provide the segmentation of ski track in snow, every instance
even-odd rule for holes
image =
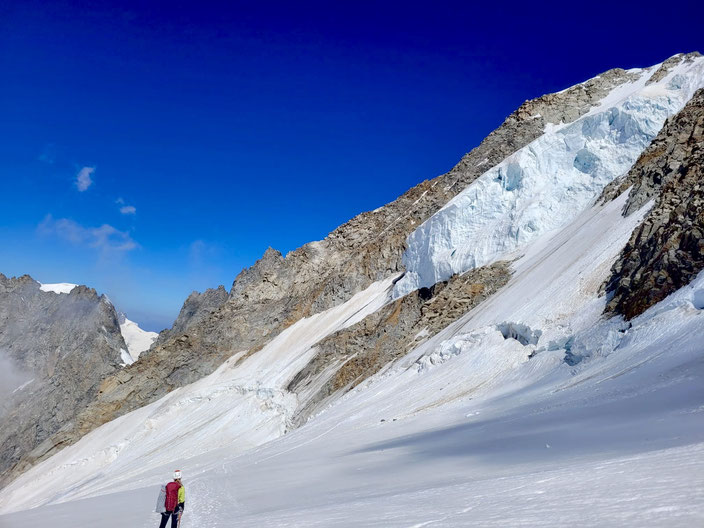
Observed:
[[[182,528],[234,526],[297,527],[584,526],[704,526],[704,316],[704,274],[630,323],[602,317],[605,301],[597,293],[618,253],[651,205],[625,219],[619,214],[627,195],[605,205],[589,207],[587,202],[558,229],[546,230],[524,247],[508,284],[485,302],[396,362],[337,400],[302,427],[284,435],[287,420],[298,402],[282,388],[314,352],[312,346],[325,335],[359,321],[389,301],[392,279],[371,286],[345,304],[294,324],[269,343],[264,349],[233,368],[242,353],[237,353],[213,374],[95,430],[75,444],[27,472],[0,495],[0,527],[56,526],[151,527],[159,523],[152,510],[159,487],[177,466],[183,470],[187,496]],[[644,89],[645,78],[615,90],[583,119],[596,118],[637,92],[658,102],[673,81],[686,91],[682,64],[660,83]],[[703,60],[690,67],[690,77],[699,83]],[[568,350],[575,364],[564,362]]]

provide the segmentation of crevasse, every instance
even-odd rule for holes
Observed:
[[[696,90],[704,85],[704,57],[690,62],[682,62],[657,83],[646,86],[646,82],[658,66],[643,71],[639,80],[617,87],[589,112],[574,122],[564,125],[548,125],[543,135],[490,169],[409,235],[403,260],[407,273],[394,287],[394,297],[400,297],[420,287],[428,287],[455,274],[499,260],[524,247],[543,235],[566,225],[594,201],[609,182],[626,173],[663,126],[666,119],[680,111]]]

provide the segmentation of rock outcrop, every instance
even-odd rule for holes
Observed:
[[[7,480],[7,469],[23,461],[15,470],[20,471],[34,460],[52,453],[62,444],[55,436],[64,424],[73,422],[78,411],[86,407],[96,396],[102,379],[120,369],[121,351],[127,348],[120,331],[117,314],[107,298],[84,286],[77,286],[68,293],[55,293],[40,290],[40,284],[27,275],[17,278],[8,278],[0,273],[0,356],[4,369],[14,369],[20,375],[15,384],[26,381],[18,387],[7,387],[7,394],[2,393],[3,403],[2,425],[0,432],[0,484]]]
[[[215,288],[211,288],[202,293],[195,291],[191,293],[184,303],[177,318],[171,328],[163,331],[159,335],[155,344],[160,344],[165,342],[175,336],[177,337],[188,332],[189,328],[196,325],[225,303],[228,297],[228,293],[222,285]]]
[[[351,389],[444,328],[494,293],[509,281],[510,274],[507,262],[500,262],[492,265],[472,270],[462,275],[455,275],[447,281],[438,283],[431,288],[421,288],[397,300],[352,326],[328,337],[317,344],[317,355],[292,381],[286,389],[297,394],[303,404],[298,410],[292,421],[294,425],[301,425],[317,410],[323,408],[334,394]]]
[[[657,137],[645,151],[623,180],[614,183],[605,193],[605,198],[609,199],[632,187],[623,215],[631,214],[652,199],[655,203],[642,223],[634,232],[613,268],[606,290],[612,294],[607,309],[631,319],[689,282],[704,268],[704,90],[699,90],[681,112],[668,121]]]
[[[650,85],[659,81],[666,77],[673,67],[684,61],[689,63],[694,59],[702,55],[697,51],[685,54],[677,54],[664,61],[661,65],[646,82],[646,85]]]

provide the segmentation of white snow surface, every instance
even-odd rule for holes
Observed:
[[[121,366],[125,366],[128,365],[133,364],[135,360],[133,358],[129,352],[127,350],[120,348],[120,357],[122,362]]]
[[[181,527],[375,526],[380,527],[461,526],[695,526],[704,523],[704,362],[701,344],[704,340],[704,275],[629,323],[601,317],[605,302],[597,293],[614,259],[649,206],[625,219],[620,216],[625,195],[607,205],[587,209],[563,230],[535,244],[514,266],[514,275],[504,289],[389,368],[355,388],[302,427],[282,436],[286,415],[295,405],[295,397],[280,389],[311,356],[310,345],[334,329],[353,323],[388,301],[390,283],[376,284],[344,305],[295,324],[260,352],[245,360],[247,376],[234,367],[239,353],[212,375],[105,425],[25,474],[0,493],[0,526],[29,528],[43,526],[49,518],[54,526],[150,527],[159,521],[152,508],[160,486],[176,467],[182,469],[188,497]],[[499,331],[511,327],[514,337],[539,335],[537,342],[525,345]],[[563,361],[568,349],[579,362],[572,366]]]
[[[638,80],[619,85],[585,115],[570,124],[548,125],[543,135],[487,171],[409,235],[403,260],[407,273],[395,288],[395,296],[400,297],[420,287],[428,287],[451,276],[507,257],[543,235],[566,225],[595,200],[608,183],[626,173],[662,127],[666,119],[681,110],[696,90],[704,85],[704,56],[689,63],[679,63],[659,82],[646,86],[646,82],[659,65],[641,72]]]
[[[78,285],[69,283],[62,283],[44,284],[40,283],[40,290],[47,292],[53,292],[57,294],[68,294]]]
[[[120,328],[122,335],[128,348],[128,360],[123,355],[123,362],[130,364],[138,360],[140,354],[149,349],[158,336],[158,333],[154,332],[146,331],[140,328],[138,324],[130,320],[123,316],[121,319]]]

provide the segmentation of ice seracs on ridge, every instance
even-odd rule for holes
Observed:
[[[683,59],[656,83],[646,84],[656,67],[641,71],[637,80],[618,85],[597,105],[583,116],[568,124],[547,125],[543,135],[487,171],[414,231],[408,238],[403,261],[408,273],[395,285],[394,296],[399,297],[421,287],[428,287],[453,275],[509,257],[536,239],[566,225],[594,201],[609,182],[626,173],[663,126],[666,119],[681,110],[697,89],[704,86],[704,56],[688,61]]]

